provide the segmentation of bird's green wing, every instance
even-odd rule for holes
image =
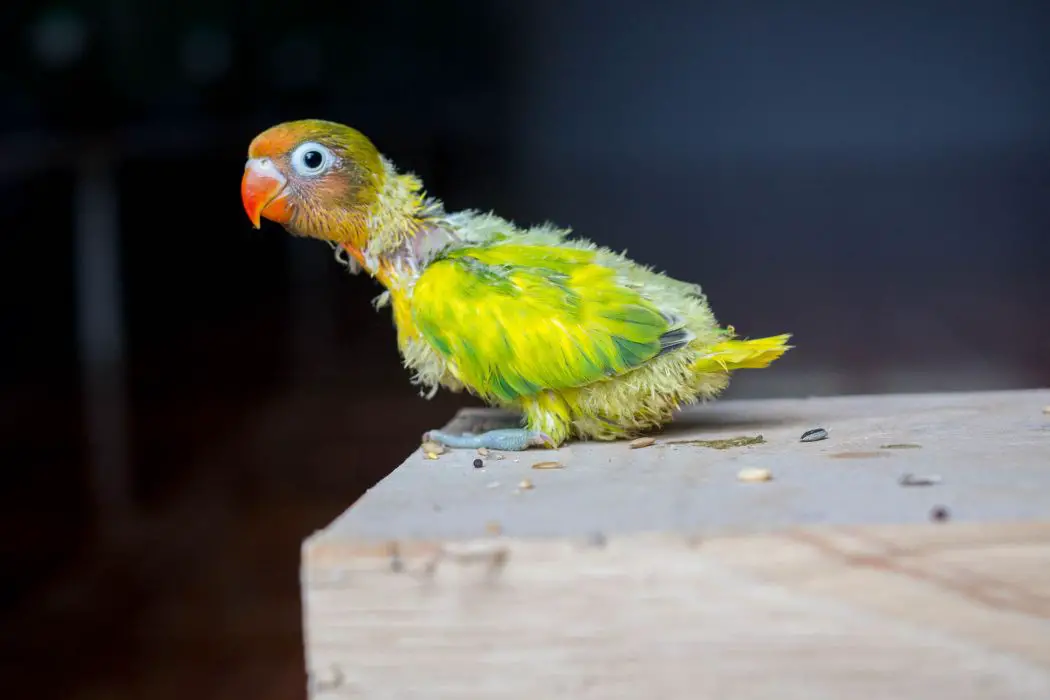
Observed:
[[[445,359],[456,376],[482,397],[509,401],[545,390],[577,387],[629,371],[664,353],[687,344],[692,336],[674,316],[663,312],[620,278],[614,269],[598,263],[593,250],[553,246],[500,243],[494,245],[459,248],[428,264],[412,292],[412,317],[421,336]]]

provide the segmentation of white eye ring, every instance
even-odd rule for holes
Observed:
[[[314,142],[305,142],[296,148],[291,157],[291,163],[296,173],[302,176],[316,176],[328,170],[336,159],[329,149]]]

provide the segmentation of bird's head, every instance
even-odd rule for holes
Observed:
[[[253,225],[258,229],[263,218],[279,223],[291,233],[341,243],[361,244],[366,236],[369,214],[383,190],[388,173],[379,152],[369,139],[355,129],[336,123],[318,120],[302,120],[279,124],[259,134],[250,144],[241,186],[242,203]]]

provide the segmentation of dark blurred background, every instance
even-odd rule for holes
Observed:
[[[551,220],[705,287],[719,316],[746,335],[794,332],[797,348],[768,371],[740,375],[729,394],[736,397],[1032,387],[1050,385],[1050,280],[1050,2],[1005,1],[604,2],[597,0],[343,2],[43,0],[0,9],[0,248],[3,352],[0,373],[2,609],[0,613],[0,697],[92,698],[298,698],[304,695],[297,572],[300,540],[330,522],[469,398],[420,399],[399,364],[389,312],[373,312],[374,282],[346,274],[323,243],[292,239],[272,224],[255,232],[241,209],[238,190],[247,144],[258,131],[279,121],[310,116],[352,123],[452,208],[493,209],[524,224]]]

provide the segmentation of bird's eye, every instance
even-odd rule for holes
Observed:
[[[315,143],[308,142],[300,145],[292,154],[292,165],[296,172],[303,176],[310,176],[317,175],[329,168],[334,159],[330,151],[325,147]]]

